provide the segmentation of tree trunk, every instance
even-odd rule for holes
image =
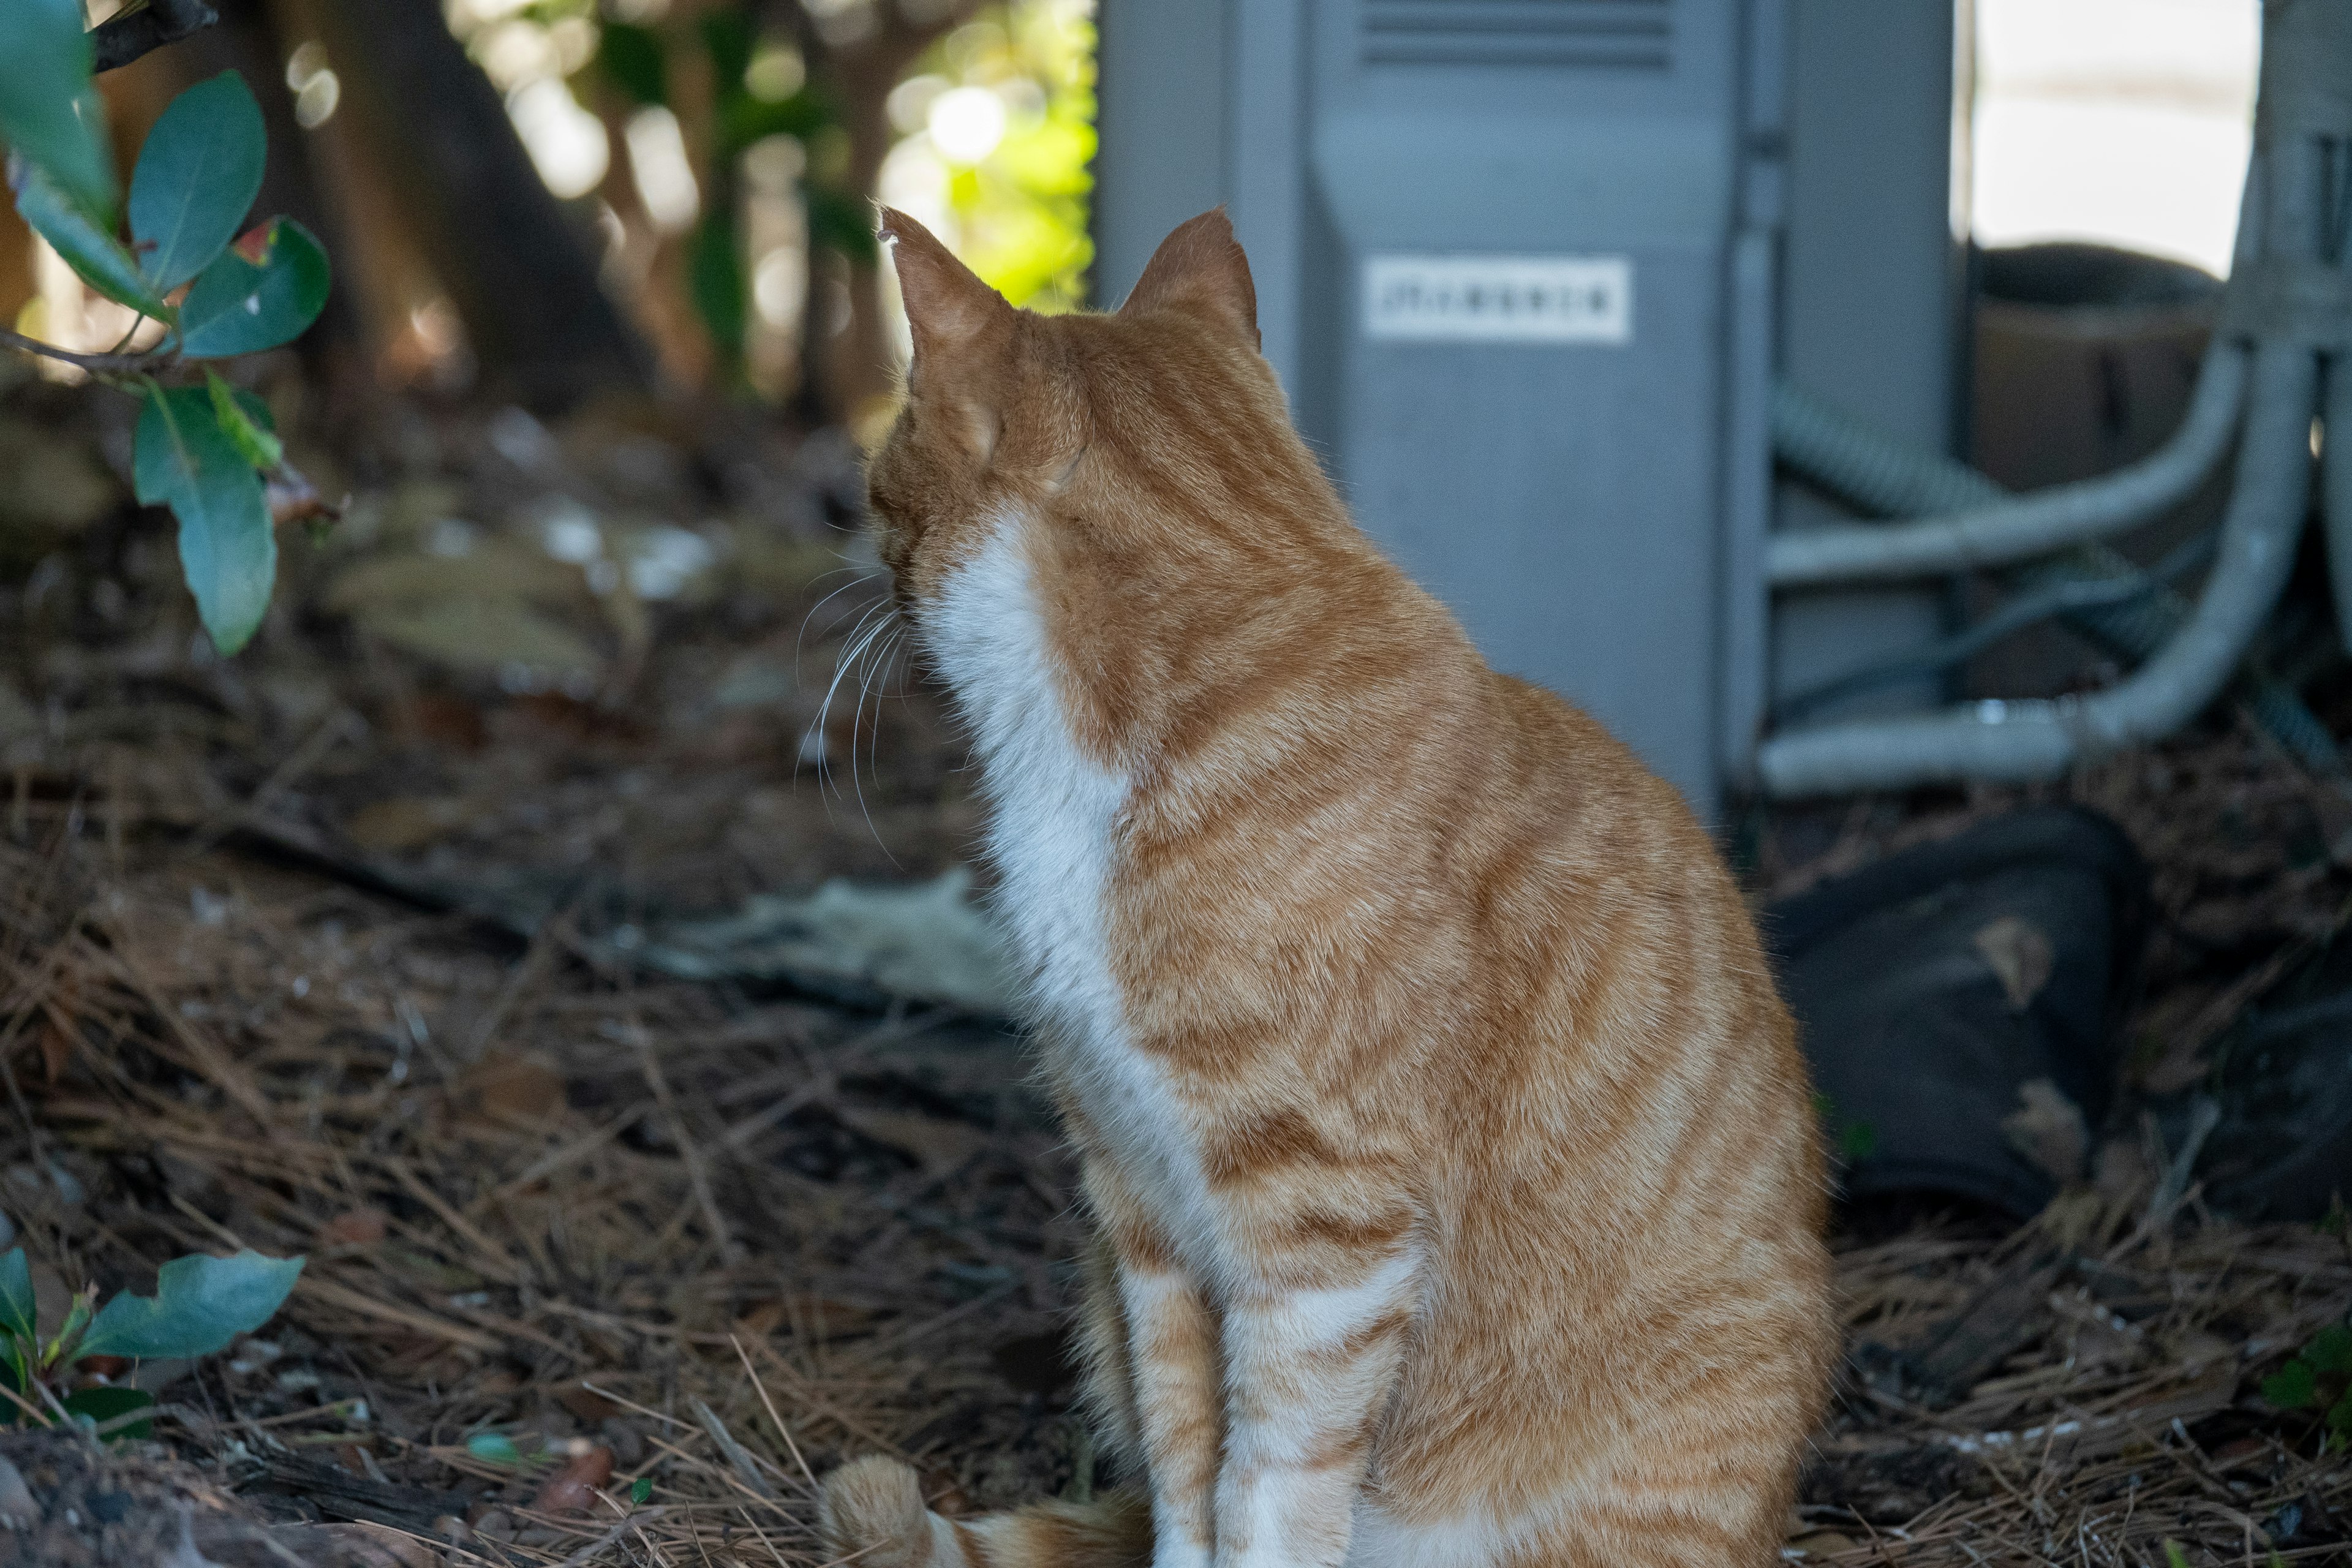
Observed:
[[[483,379],[490,386],[530,403],[555,406],[600,390],[647,391],[647,357],[600,286],[594,248],[537,174],[494,89],[449,33],[436,0],[326,0],[306,8],[341,83],[341,115],[392,187],[424,255],[464,323]]]
[[[880,169],[897,138],[887,110],[887,97],[911,65],[932,43],[978,13],[981,0],[958,0],[924,23],[909,22],[898,5],[877,0],[878,25],[858,42],[828,48],[803,13],[796,31],[812,73],[833,89],[850,146],[848,187],[868,201],[874,196]],[[895,357],[888,340],[880,277],[876,260],[851,258],[847,269],[850,308],[846,325],[828,338],[820,324],[811,346],[821,350],[803,361],[819,377],[827,416],[862,433],[894,392]],[[822,278],[813,266],[807,307],[813,322],[822,323],[830,306]]]

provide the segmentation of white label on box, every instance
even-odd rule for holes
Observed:
[[[1371,339],[1390,341],[1627,344],[1633,334],[1632,264],[1626,257],[1381,255],[1367,258],[1364,269],[1364,331]]]

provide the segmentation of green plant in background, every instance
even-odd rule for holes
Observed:
[[[2352,1328],[2339,1322],[2323,1330],[2294,1357],[2262,1383],[2261,1393],[2265,1401],[2283,1411],[2321,1412],[2330,1450],[2340,1452],[2352,1448]]]
[[[223,1350],[239,1334],[257,1329],[276,1314],[301,1272],[304,1258],[273,1259],[247,1250],[225,1258],[194,1254],[162,1266],[153,1298],[121,1293],[94,1311],[94,1290],[75,1297],[60,1327],[46,1339],[40,1331],[30,1268],[21,1247],[0,1256],[0,1383],[14,1398],[0,1402],[0,1424],[12,1424],[27,1415],[48,1421],[53,1415],[110,1426],[110,1436],[142,1437],[151,1434],[148,1422],[122,1420],[153,1405],[152,1396],[133,1387],[101,1384],[60,1393],[60,1386],[76,1367],[103,1358],[130,1362],[193,1358]]]
[[[1013,304],[1048,311],[1073,308],[1086,299],[1086,272],[1092,260],[1087,203],[1096,143],[1095,35],[1090,5],[1082,0],[1018,0],[989,8],[936,45],[919,68],[941,89],[928,99],[925,130],[944,177],[946,204],[961,232],[948,238],[961,258]],[[950,99],[949,94],[974,89],[990,93],[1003,105],[998,121],[979,99]],[[965,117],[979,120],[976,136],[958,121]]]
[[[595,58],[596,69],[608,83],[635,108],[670,108],[670,55],[679,47],[698,48],[706,58],[711,85],[709,167],[700,172],[704,209],[688,242],[690,295],[697,313],[730,364],[740,363],[746,333],[750,293],[734,169],[744,153],[770,137],[787,136],[806,146],[839,128],[838,110],[820,88],[801,79],[776,91],[773,72],[761,69],[763,40],[748,8],[706,12],[689,34],[618,21],[603,23]],[[811,175],[800,183],[810,243],[862,260],[872,258],[876,247],[869,205],[854,192],[822,176],[810,158]]]
[[[266,405],[204,363],[278,347],[302,332],[321,311],[330,285],[330,266],[315,237],[283,216],[245,226],[262,181],[267,142],[258,105],[233,71],[188,88],[162,114],[141,151],[124,204],[107,147],[79,0],[7,0],[0,5],[0,132],[17,211],[88,285],[141,318],[116,353],[82,355],[6,331],[0,342],[75,364],[142,400],[134,448],[134,489],[142,503],[166,505],[177,518],[183,572],[214,645],[226,655],[242,647],[260,624],[275,581],[277,552],[268,479],[287,480],[289,494],[309,492],[288,470]],[[152,348],[123,353],[147,320],[165,329]]]

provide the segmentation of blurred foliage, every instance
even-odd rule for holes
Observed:
[[[911,132],[885,177],[885,191],[919,180],[934,184],[950,221],[940,235],[976,272],[1015,304],[1050,311],[1082,304],[1093,251],[1087,226],[1095,148],[1095,34],[1091,5],[1080,0],[1016,0],[990,9],[933,47],[898,93],[929,110],[919,129],[909,126],[915,104],[894,103],[894,119]],[[952,137],[941,135],[938,111],[950,91],[974,88],[992,92],[1005,106],[1002,139],[974,161],[960,158]]]
[[[744,157],[772,137],[798,143],[796,190],[808,243],[803,268],[826,252],[872,262],[876,196],[907,206],[1014,303],[1057,310],[1080,302],[1092,251],[1087,227],[1095,114],[1093,0],[1014,0],[987,6],[926,48],[890,95],[890,121],[898,138],[877,191],[853,188],[838,89],[803,60],[785,6],[740,0],[698,5],[573,0],[449,0],[450,23],[508,99],[527,142],[561,133],[596,136],[592,111],[604,105],[607,119],[661,110],[675,115],[691,158],[698,205],[677,278],[730,380],[738,380],[748,333],[756,324],[751,280],[767,257],[751,253],[742,194]],[[607,172],[585,194],[603,200],[631,154],[622,138],[613,138]],[[940,135],[939,104],[961,91],[964,135]],[[562,155],[532,146],[544,173]],[[549,89],[566,95],[550,114]]]

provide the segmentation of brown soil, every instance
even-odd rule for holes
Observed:
[[[810,1478],[860,1451],[905,1455],[945,1510],[980,1510],[1108,1482],[1080,1430],[1063,1334],[1076,1237],[1071,1166],[1002,1025],[905,1003],[855,1005],[772,982],[668,980],[616,958],[624,931],[824,879],[929,877],[966,853],[974,814],[954,731],[919,686],[853,678],[821,704],[872,584],[839,576],[853,477],[839,455],[601,416],[552,433],[488,411],[404,422],[302,459],[357,505],[324,547],[289,539],[282,603],[251,651],[224,662],[198,644],[165,528],[111,483],[8,573],[0,721],[0,1200],[49,1291],[148,1286],[156,1264],[194,1248],[308,1254],[304,1279],[278,1321],[216,1358],[145,1373],[163,1404],[152,1447],[21,1432],[0,1442],[41,1510],[38,1527],[0,1532],[0,1561],[188,1563],[179,1530],[225,1564],[261,1530],[302,1562],[373,1550],[403,1563],[815,1564]],[[2352,1549],[2352,1473],[2309,1415],[2272,1409],[2259,1384],[2352,1302],[2352,1260],[2340,1228],[2231,1226],[2189,1203],[2147,1226],[2152,1162],[2126,1115],[2092,1186],[2013,1233],[1936,1215],[1840,1243],[1853,1358],[1790,1533],[1796,1562],[2126,1564],[2319,1561]],[[2133,1023],[2137,1080],[2177,1087],[2228,1018],[2341,923],[2352,881],[2328,853],[2352,818],[2226,715],[2213,728],[2055,791],[2112,810],[2153,859],[2166,914]],[[1757,838],[1758,888],[1780,892],[2020,797],[1892,800],[1769,819]],[[0,418],[106,468],[119,421],[89,394],[33,387],[0,399]],[[677,585],[632,565],[681,526],[708,552]],[[1947,1375],[1934,1401],[1885,1369],[1930,1361]]]

